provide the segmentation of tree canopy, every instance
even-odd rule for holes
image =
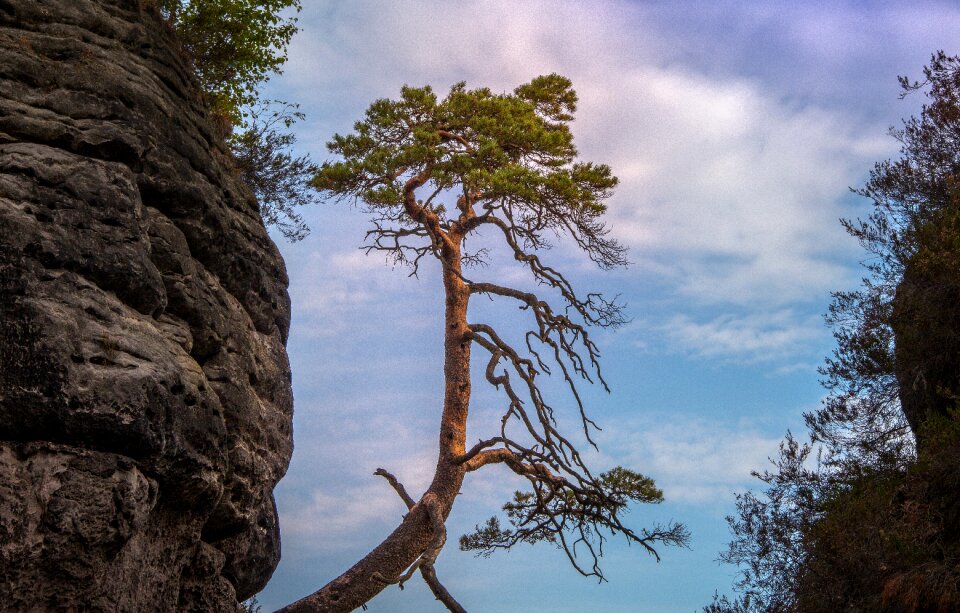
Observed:
[[[244,109],[254,106],[259,98],[259,88],[273,74],[280,73],[287,58],[286,49],[297,29],[295,15],[301,8],[301,0],[159,0],[161,13],[171,24],[193,63],[203,90],[211,96],[215,110],[225,115],[235,124],[242,123]]]
[[[933,56],[920,82],[899,78],[905,94],[923,90],[930,102],[891,134],[901,143],[900,158],[876,163],[865,185],[855,192],[871,200],[874,210],[866,220],[842,222],[870,255],[862,289],[837,293],[826,320],[834,326],[838,348],[822,369],[829,394],[821,409],[805,416],[812,440],[804,445],[789,434],[772,469],[758,475],[768,488],[762,495],[739,494],[737,516],[729,519],[734,536],[724,560],[740,565],[742,600],[719,599],[706,611],[954,610],[960,606],[960,543],[953,523],[960,512],[956,485],[960,440],[960,208],[960,59],[940,52]]]
[[[292,153],[296,138],[290,127],[305,118],[297,104],[261,98],[261,86],[274,74],[280,74],[287,58],[286,50],[294,34],[298,31],[296,15],[301,9],[300,0],[157,0],[160,14],[173,29],[184,52],[191,61],[201,91],[209,105],[212,117],[217,120],[232,154],[237,174],[256,196],[264,224],[276,227],[284,237],[291,241],[301,240],[310,231],[297,208],[314,201],[314,193],[308,186],[308,181],[317,170],[309,155],[299,156]]]
[[[621,305],[596,293],[580,294],[560,271],[542,262],[540,253],[556,239],[568,238],[602,269],[626,265],[626,250],[610,237],[601,217],[617,180],[608,166],[578,160],[570,127],[578,100],[569,80],[556,74],[538,77],[508,93],[495,93],[486,88],[470,89],[460,82],[441,100],[430,87],[403,87],[399,100],[377,99],[349,135],[335,135],[327,147],[342,159],[323,164],[312,184],[326,195],[362,204],[373,217],[366,250],[385,254],[418,275],[424,262],[438,261],[443,281],[444,327],[444,397],[438,426],[439,452],[434,480],[418,501],[409,495],[398,479],[383,468],[378,470],[411,510],[398,528],[362,560],[319,591],[288,607],[287,611],[352,610],[392,583],[404,584],[418,568],[436,596],[453,611],[464,610],[438,581],[433,564],[446,539],[445,522],[467,474],[496,463],[511,469],[527,487],[503,505],[505,519],[491,518],[460,540],[461,548],[486,555],[522,543],[550,542],[563,550],[579,573],[604,579],[599,562],[606,539],[617,534],[656,556],[655,544],[685,544],[688,534],[680,523],[635,530],[622,521],[630,503],[659,503],[663,495],[650,478],[621,466],[596,474],[590,470],[571,436],[560,431],[555,408],[541,391],[538,378],[556,371],[566,383],[582,426],[582,439],[590,444],[595,423],[587,416],[577,385],[581,381],[605,383],[599,368],[599,350],[590,335],[590,327],[615,327],[625,322]],[[484,379],[503,393],[505,406],[499,427],[468,448],[467,423],[471,394],[471,350],[475,346],[485,353]],[[468,250],[467,239],[487,231],[544,291],[536,293],[468,277],[467,268],[490,261],[491,253],[484,248]],[[469,298],[479,295],[515,303],[530,322],[520,344],[513,343],[491,323],[470,320]]]
[[[568,79],[550,74],[518,88],[513,94],[494,94],[488,89],[467,90],[464,83],[456,84],[441,102],[430,87],[402,89],[400,101],[381,99],[371,105],[364,120],[354,124],[355,134],[336,136],[329,144],[330,151],[343,156],[345,161],[324,165],[313,184],[320,190],[334,195],[355,198],[369,205],[377,221],[414,229],[423,222],[411,216],[405,205],[414,189],[429,188],[427,195],[412,205],[436,218],[437,229],[466,235],[483,224],[498,225],[517,246],[534,250],[550,245],[545,231],[566,232],[602,268],[625,264],[624,248],[607,237],[600,218],[605,209],[604,201],[618,182],[607,166],[575,161],[576,151],[568,125],[577,101]],[[414,263],[426,252],[421,246],[410,250],[401,239],[389,249],[402,261]],[[447,209],[437,198],[453,188],[463,197],[463,206]],[[377,235],[383,238],[422,238],[435,231],[420,227],[417,236],[391,230]],[[531,270],[539,277],[549,272],[534,264]]]

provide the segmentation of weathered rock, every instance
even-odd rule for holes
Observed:
[[[279,560],[279,536],[272,490],[286,469],[292,451],[290,371],[284,347],[289,323],[287,278],[281,257],[264,229],[253,197],[231,172],[173,37],[155,15],[135,0],[0,0],[0,610],[227,611],[263,587]]]

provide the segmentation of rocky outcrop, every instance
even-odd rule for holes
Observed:
[[[955,412],[960,391],[960,265],[960,246],[948,237],[960,236],[960,224],[956,218],[936,223],[932,231],[925,229],[926,234],[941,234],[921,245],[916,254],[907,261],[892,304],[891,324],[895,340],[895,368],[901,407],[920,447],[924,446],[929,433],[928,421],[948,419]],[[938,429],[943,424],[933,424],[933,430]]]
[[[287,278],[281,257],[265,231],[253,197],[224,164],[224,153],[172,36],[146,4],[135,0],[0,0],[0,610],[227,611],[263,587],[279,560],[279,534],[272,490],[286,469],[292,449],[290,371],[284,347],[289,321]]]

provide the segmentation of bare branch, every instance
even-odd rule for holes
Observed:
[[[494,377],[492,371],[500,358],[495,354],[508,357],[516,373],[524,382],[531,402],[539,418],[548,440],[554,436],[563,443],[560,447],[565,456],[567,447],[575,453],[573,445],[568,443],[554,430],[555,422],[552,409],[544,400],[535,380],[539,372],[531,359],[522,357],[489,326],[484,324],[471,324],[471,330],[478,335],[473,337],[481,346],[490,351],[493,359],[488,363],[487,380],[497,386],[502,384],[511,401],[509,413],[524,418],[523,403],[515,395],[507,377]],[[574,379],[571,375],[564,360],[568,359],[577,373],[589,382],[590,376],[584,368],[579,354],[573,344],[579,338],[594,362],[598,359],[596,350],[583,330],[574,324],[567,324],[565,317],[554,319],[548,309],[539,303],[533,309],[541,328],[534,338],[553,348],[554,358],[564,377],[578,406],[584,433],[588,441],[593,444],[588,428],[597,426],[587,416]],[[540,367],[544,365],[539,355],[530,344],[528,336],[528,349],[535,357]],[[528,423],[528,429],[533,434],[533,428]],[[597,377],[603,382],[598,371]],[[573,331],[572,339],[568,332]]]
[[[504,439],[498,437],[487,440],[481,440],[465,454],[455,459],[455,462],[462,464],[469,461],[483,450],[499,443],[503,443]]]
[[[409,276],[417,277],[421,259],[427,255],[436,254],[437,248],[428,232],[423,227],[409,228],[394,228],[385,226],[383,222],[392,220],[373,219],[374,228],[366,233],[366,239],[371,242],[361,248],[368,254],[374,251],[385,252],[394,264],[409,266],[411,270]],[[406,239],[428,239],[429,243],[407,244]]]
[[[378,468],[373,474],[384,477],[401,498],[407,507],[408,511],[413,509],[416,503],[409,495],[403,485],[398,481],[394,475],[382,468]]]
[[[421,565],[420,570],[425,581],[437,599],[445,605],[447,609],[453,613],[467,613],[463,607],[440,582],[436,574],[434,565]]]
[[[516,260],[526,264],[538,281],[558,290],[570,307],[574,309],[588,324],[603,327],[617,327],[626,322],[623,315],[623,308],[614,301],[607,301],[598,294],[589,294],[585,300],[580,299],[566,277],[554,269],[543,264],[538,256],[528,252],[519,245],[518,238],[525,238],[533,243],[534,237],[524,233],[522,229],[488,213],[484,222],[492,224],[500,229]],[[542,246],[534,242],[534,247]]]

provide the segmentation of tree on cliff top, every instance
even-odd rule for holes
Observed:
[[[503,506],[505,521],[494,517],[460,540],[460,548],[486,554],[522,543],[548,542],[562,549],[580,574],[604,579],[599,563],[604,541],[618,534],[656,556],[654,544],[685,544],[688,532],[678,523],[640,531],[624,525],[622,517],[631,502],[657,503],[663,495],[650,478],[619,466],[599,475],[590,470],[573,442],[559,430],[555,412],[538,386],[540,375],[558,372],[570,390],[587,442],[596,426],[586,414],[577,387],[578,380],[605,382],[600,374],[598,349],[589,333],[589,327],[616,327],[624,322],[621,306],[597,294],[578,294],[563,274],[542,261],[538,252],[550,246],[550,236],[566,236],[603,270],[625,265],[625,249],[608,235],[602,219],[606,200],[617,183],[608,166],[578,161],[570,128],[577,97],[566,77],[543,75],[505,95],[457,84],[442,101],[428,88],[403,87],[400,100],[375,100],[349,136],[336,135],[327,146],[343,160],[323,165],[313,184],[326,195],[364,203],[373,217],[366,250],[384,253],[417,272],[423,261],[438,260],[443,280],[445,393],[439,423],[439,455],[432,484],[416,501],[390,472],[378,468],[410,510],[395,531],[358,563],[317,592],[287,607],[285,611],[349,611],[363,604],[391,583],[403,584],[419,569],[436,596],[452,611],[463,610],[437,580],[433,565],[446,539],[445,521],[468,473],[499,463],[513,471],[528,486]],[[471,394],[470,356],[474,345],[485,353],[485,379],[504,393],[505,408],[499,429],[468,448],[467,419]],[[539,294],[467,277],[466,267],[487,262],[487,250],[467,250],[466,239],[487,230],[545,291]],[[468,303],[476,295],[513,302],[532,320],[521,344],[511,344],[492,325],[468,319]]]
[[[231,151],[238,176],[255,193],[264,224],[277,228],[289,241],[298,241],[310,231],[296,209],[315,200],[306,184],[318,169],[307,156],[296,156],[291,152],[296,139],[290,129],[293,123],[304,118],[296,104],[260,99],[260,88],[272,74],[279,73],[287,58],[286,49],[297,29],[295,13],[300,12],[301,0],[158,0],[157,9],[176,34],[183,50],[190,59],[201,89]]]
[[[287,58],[286,49],[297,29],[296,17],[283,14],[300,12],[301,0],[158,0],[161,14],[173,27],[181,44],[190,57],[203,90],[211,96],[214,109],[228,118],[235,124],[242,123],[244,109],[253,108],[259,99],[259,88],[272,74],[279,73]]]
[[[308,156],[296,156],[291,152],[297,137],[290,130],[293,123],[304,118],[297,105],[276,101],[272,104],[258,104],[250,113],[246,129],[230,138],[230,144],[236,170],[243,181],[251,188],[259,204],[262,219],[266,225],[274,226],[285,238],[292,242],[301,240],[310,232],[297,208],[315,201],[315,192],[309,187],[309,181],[319,169]]]

